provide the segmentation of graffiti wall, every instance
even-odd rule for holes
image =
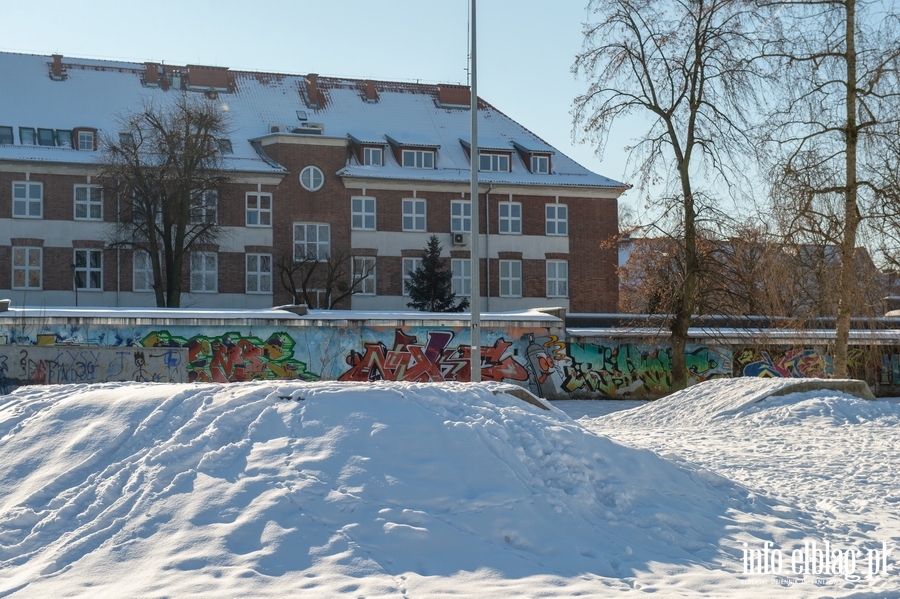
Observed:
[[[402,327],[352,326],[210,327],[180,325],[177,320],[165,325],[79,325],[63,320],[57,324],[0,325],[0,394],[25,384],[48,384],[118,380],[157,381],[233,382],[265,379],[434,382],[471,380],[471,340],[468,326],[422,326]],[[519,327],[483,327],[481,343],[481,379],[488,381],[504,381],[522,385],[543,398],[658,398],[672,390],[671,348],[665,343],[623,342],[597,338],[567,338],[553,333],[547,326]],[[833,373],[833,361],[824,347],[774,347],[689,344],[686,357],[690,383],[731,376],[784,377],[822,377]],[[900,351],[896,348],[852,348],[850,372],[879,389],[900,389]]]
[[[187,351],[179,349],[146,350],[141,348],[127,347],[29,346],[0,345],[0,394],[6,394],[20,386],[41,384],[92,383],[119,381],[170,382],[176,383],[188,381],[186,366]]]
[[[802,378],[818,378],[830,376],[834,370],[832,358],[826,352],[825,348],[817,347],[768,347],[764,348],[754,347],[742,347],[734,350],[734,376]]]

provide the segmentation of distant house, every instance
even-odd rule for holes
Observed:
[[[617,199],[625,185],[585,169],[482,99],[479,106],[480,230],[473,236],[469,193],[470,127],[467,87],[235,71],[222,67],[120,62],[0,53],[0,293],[17,304],[72,305],[77,297],[80,306],[154,306],[146,260],[125,249],[109,249],[107,230],[118,220],[124,198],[110,197],[92,181],[103,135],[118,136],[118,119],[150,102],[162,107],[181,94],[202,94],[219,102],[231,117],[231,138],[220,140],[236,183],[230,198],[211,208],[224,232],[217,245],[203,248],[204,259],[190,262],[201,271],[183,304],[201,307],[262,308],[291,301],[272,268],[279,258],[313,250],[324,256],[338,251],[354,255],[354,265],[375,271],[343,308],[388,310],[405,309],[404,275],[415,266],[430,234],[437,234],[452,265],[455,292],[468,296],[472,279],[468,261],[474,243],[481,244],[483,309],[502,311],[553,305],[579,312],[614,312],[618,302],[615,247],[600,242],[617,234]]]

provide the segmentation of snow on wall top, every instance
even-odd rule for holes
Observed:
[[[230,71],[229,76],[234,93],[219,93],[215,99],[230,115],[233,154],[227,157],[228,168],[245,172],[284,172],[259,155],[250,142],[270,134],[269,125],[283,125],[288,133],[306,122],[322,124],[324,137],[348,139],[353,135],[362,141],[393,140],[408,144],[438,147],[435,170],[402,168],[390,151],[386,152],[384,167],[361,166],[352,157],[339,175],[353,177],[461,182],[469,180],[469,157],[459,140],[469,138],[469,109],[440,107],[436,85],[375,81],[379,99],[367,103],[364,81],[322,77],[317,78],[319,108],[311,108],[305,103],[307,80],[306,76],[256,72]],[[63,130],[86,126],[114,136],[118,131],[117,120],[149,103],[164,105],[176,99],[178,91],[143,85],[145,65],[139,63],[92,60],[62,57],[63,81],[51,79],[51,56],[0,53],[0,104],[3,108],[0,125],[13,127],[14,144],[0,144],[0,160],[39,161],[73,164],[90,164],[98,159],[99,152],[21,144],[18,127],[49,128]],[[532,175],[518,153],[513,151],[511,173],[481,173],[478,179],[486,183],[621,188],[623,184],[590,171],[546,144],[543,140],[484,101],[479,102],[479,132],[494,145],[552,151],[552,174]]]

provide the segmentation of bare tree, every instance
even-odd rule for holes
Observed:
[[[307,254],[298,256],[282,255],[275,266],[280,278],[282,286],[290,295],[294,304],[305,304],[311,308],[332,309],[353,294],[362,291],[364,287],[374,281],[375,265],[375,257],[355,256],[345,252],[333,252],[324,256]]]
[[[687,379],[685,348],[691,319],[698,302],[701,257],[697,242],[705,222],[711,222],[722,215],[715,213],[715,197],[696,183],[709,180],[731,181],[743,167],[734,156],[750,142],[745,135],[744,107],[751,95],[750,64],[741,59],[751,42],[753,21],[759,17],[747,1],[735,0],[591,0],[588,5],[597,20],[584,25],[584,51],[577,56],[572,71],[590,79],[589,91],[575,99],[574,120],[584,139],[598,143],[598,152],[603,152],[613,122],[634,112],[650,118],[650,128],[639,137],[632,151],[641,188],[647,190],[651,183],[662,182],[668,190],[656,205],[661,215],[655,227],[678,243],[679,272],[670,303],[672,314],[670,330],[674,390],[685,387]]]
[[[878,213],[879,184],[872,168],[887,132],[895,137],[899,118],[897,60],[900,55],[899,17],[891,1],[837,0],[809,0],[775,1],[763,0],[760,5],[781,10],[778,18],[765,33],[762,55],[783,83],[774,98],[768,137],[772,143],[765,149],[773,159],[773,198],[786,234],[798,247],[813,245],[837,247],[839,251],[834,365],[836,377],[847,377],[850,319],[861,294],[857,261],[859,240],[866,219]]]
[[[223,169],[223,142],[228,136],[228,119],[220,106],[214,102],[185,93],[165,108],[148,103],[140,111],[120,118],[120,132],[102,136],[99,176],[106,189],[118,194],[125,206],[120,219],[112,233],[111,245],[144,252],[152,266],[154,290],[158,307],[179,307],[181,303],[182,283],[186,257],[197,246],[214,242],[219,235],[217,215],[219,201],[223,199],[232,178]]]

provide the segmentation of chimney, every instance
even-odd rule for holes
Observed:
[[[63,72],[62,60],[63,56],[58,54],[52,55],[53,61],[51,68],[51,79],[55,80],[60,81],[65,79]]]
[[[469,87],[461,85],[442,84],[438,86],[438,102],[441,106],[466,107],[470,105],[470,97],[471,93]]]
[[[370,103],[374,103],[378,101],[378,96],[374,81],[370,80],[365,80],[365,97],[366,101]]]
[[[144,79],[145,85],[152,87],[159,87],[159,65],[156,63],[149,63],[149,62],[145,64],[145,70]]]
[[[309,106],[312,108],[319,108],[318,93],[318,74],[308,74],[306,78],[307,94],[309,101]]]

